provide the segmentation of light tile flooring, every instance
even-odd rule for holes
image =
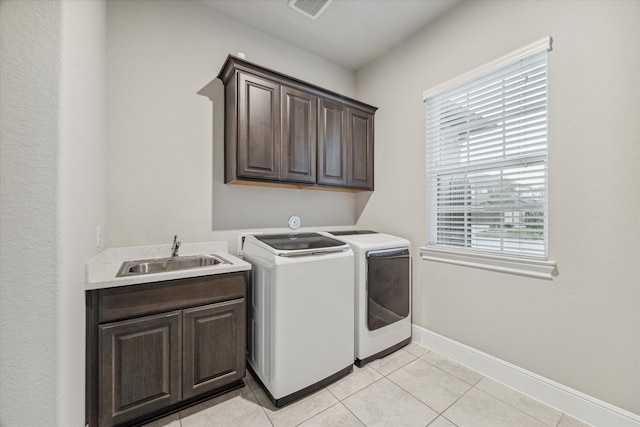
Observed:
[[[234,427],[238,426],[257,427],[385,426],[396,427],[410,426],[453,427],[494,427],[587,427],[584,423],[528,397],[417,344],[413,343],[388,356],[370,363],[361,368],[354,367],[353,373],[305,398],[278,409],[273,406],[264,392],[249,374],[245,380],[246,386],[145,426],[150,427]]]

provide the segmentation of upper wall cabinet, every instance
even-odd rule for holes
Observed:
[[[377,108],[326,90],[235,57],[229,56],[218,76],[225,86],[225,182],[292,187],[362,191],[373,191],[374,115]]]

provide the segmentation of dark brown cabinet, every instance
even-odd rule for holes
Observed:
[[[92,427],[131,425],[181,408],[219,393],[242,386],[245,372],[246,324],[245,310],[246,282],[245,273],[230,273],[218,275],[106,289],[87,292],[87,424]]]
[[[346,186],[347,182],[346,174],[347,162],[347,110],[342,104],[325,99],[320,99],[319,106],[318,129],[318,183],[326,185]]]
[[[347,145],[347,186],[352,188],[373,189],[373,163],[374,159],[373,146],[370,142],[373,138],[374,126],[374,118],[373,114],[367,111],[353,109],[349,109],[348,115],[347,138],[349,142]]]
[[[280,117],[280,87],[272,82],[253,75],[243,74],[239,76],[238,103],[238,110],[239,122],[244,125],[237,127],[237,176],[248,178],[278,179],[280,175],[280,131],[279,127]]]
[[[181,312],[171,312],[165,314],[111,323],[99,326],[100,367],[99,376],[99,392],[101,397],[99,401],[100,425],[114,425],[155,411],[180,401],[181,373]]]
[[[225,182],[264,185],[291,186],[298,188],[322,188],[358,191],[373,190],[373,178],[374,115],[376,108],[307,83],[234,57],[229,56],[218,76],[225,86]]]
[[[244,372],[245,367],[244,348],[245,334],[244,299],[240,299],[183,310],[183,360],[190,362],[183,364],[182,376],[183,382],[182,398],[187,399],[217,389],[237,379],[238,373]]]
[[[282,172],[280,179],[284,181],[289,181],[309,183],[315,183],[316,179],[316,131],[317,97],[307,93],[287,87],[282,87],[281,91],[282,99],[281,130],[282,134],[281,145],[281,160]]]

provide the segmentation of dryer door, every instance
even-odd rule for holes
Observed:
[[[375,330],[396,322],[407,317],[410,311],[410,257],[408,248],[400,248],[374,251],[367,252],[367,326],[369,330]]]

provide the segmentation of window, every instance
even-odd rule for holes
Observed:
[[[477,264],[479,256],[484,262],[493,259],[500,263],[505,256],[532,260],[531,264],[547,260],[547,53],[552,39],[546,38],[494,62],[425,93],[426,116],[427,188],[427,256],[439,255],[438,261],[448,261],[464,252]]]

